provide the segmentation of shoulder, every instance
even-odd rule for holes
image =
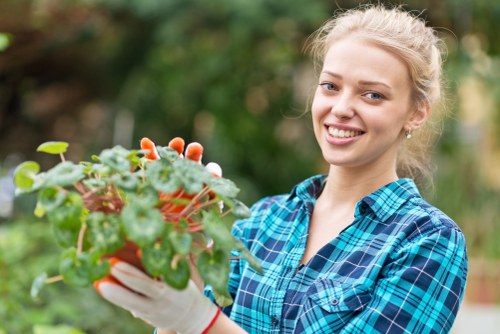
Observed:
[[[461,230],[455,221],[437,207],[429,203],[421,197],[417,196],[410,199],[407,204],[407,214],[414,218],[409,221],[415,227],[411,237],[416,237],[445,230],[459,234],[463,234]]]
[[[441,253],[444,256],[458,256],[466,261],[466,241],[463,233],[455,221],[442,211],[419,196],[415,196],[408,201],[401,209],[405,212],[399,221],[401,229],[405,236],[397,249],[396,253],[414,248],[419,249],[421,253],[425,249],[436,256]]]

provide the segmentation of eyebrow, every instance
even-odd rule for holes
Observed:
[[[392,88],[388,85],[382,82],[376,81],[359,81],[359,84],[362,86],[373,86],[380,85],[385,87],[389,89],[391,89]]]
[[[380,85],[385,87],[389,89],[391,89],[391,87],[387,84],[383,82],[377,81],[372,81],[362,80],[358,82],[359,85],[364,86],[373,86]],[[336,73],[325,70],[321,72],[339,79],[343,79],[344,78],[340,75]]]

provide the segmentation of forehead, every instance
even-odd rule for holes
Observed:
[[[358,38],[352,37],[339,40],[331,43],[324,58],[323,71],[335,73],[346,79],[363,80],[374,80],[386,82],[392,86],[398,86],[402,84],[409,84],[409,72],[405,63],[394,53],[371,42]]]

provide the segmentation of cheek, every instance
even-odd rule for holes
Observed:
[[[314,94],[313,100],[311,106],[311,114],[312,112],[313,121],[320,119],[325,113],[327,109],[327,107],[325,99],[321,97],[321,95],[316,92],[315,96]]]

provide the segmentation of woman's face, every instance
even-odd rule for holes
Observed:
[[[411,88],[408,70],[403,62],[397,57],[381,48],[360,39],[346,38],[332,44],[326,55],[312,105],[312,113],[314,132],[325,159],[330,165],[349,167],[371,167],[378,166],[383,169],[388,168],[395,173],[395,166],[397,150],[402,137],[401,133],[412,115]]]

